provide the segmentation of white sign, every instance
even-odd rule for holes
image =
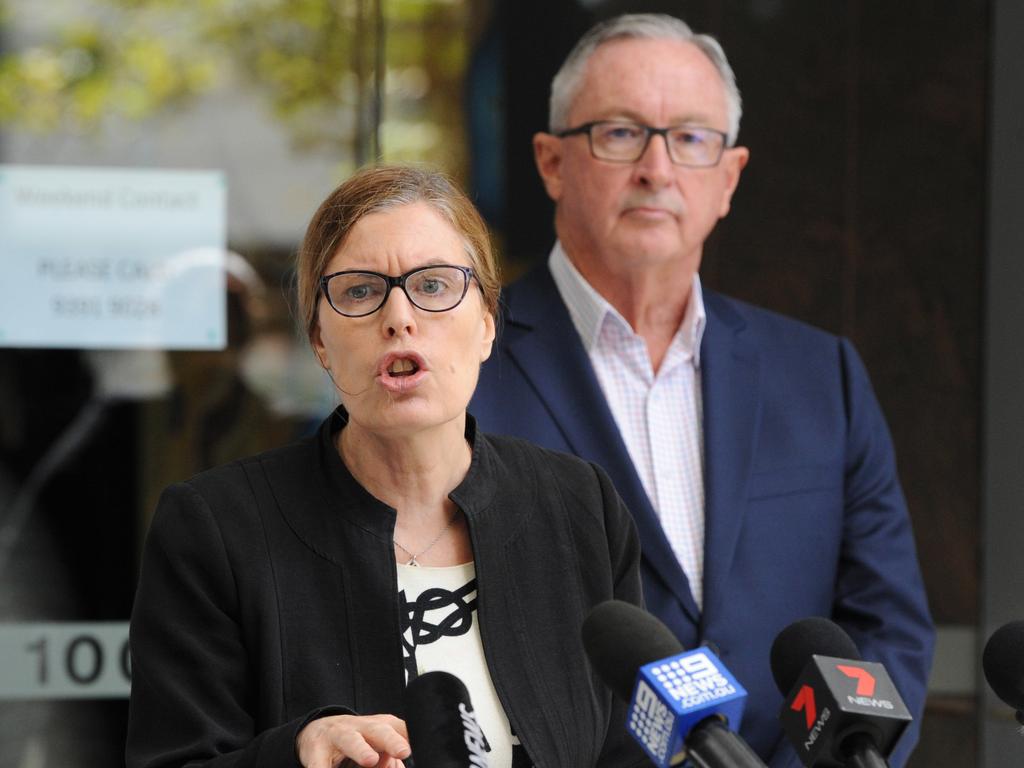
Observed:
[[[128,641],[128,622],[46,623],[0,624],[0,700],[92,698],[123,698],[129,695],[131,674]]]
[[[0,347],[220,349],[226,345],[226,313],[224,260],[226,244],[226,184],[221,172],[83,168],[0,165]]]

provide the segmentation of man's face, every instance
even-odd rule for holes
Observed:
[[[565,249],[586,278],[621,277],[636,269],[661,266],[681,267],[694,271],[699,267],[703,244],[716,222],[728,212],[731,198],[748,155],[746,148],[727,149],[716,167],[692,168],[672,164],[663,137],[653,135],[642,157],[634,163],[617,163],[593,158],[585,134],[558,138],[544,132],[534,137],[535,158],[548,193],[557,204],[556,229]],[[569,111],[568,128],[596,120],[627,120],[654,127],[689,125],[728,131],[725,87],[710,60],[694,45],[672,40],[626,39],[607,42],[595,51],[587,65],[582,85]]]

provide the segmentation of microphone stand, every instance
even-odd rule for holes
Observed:
[[[867,733],[857,733],[844,740],[843,751],[846,756],[846,765],[850,768],[890,768],[887,762],[879,752],[872,738]]]
[[[688,759],[699,768],[764,768],[764,764],[748,745],[725,725],[719,717],[709,717],[692,729],[685,741]]]

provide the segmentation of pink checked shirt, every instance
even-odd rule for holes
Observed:
[[[644,339],[636,334],[623,317],[585,281],[569,260],[560,243],[556,242],[548,260],[548,267],[582,341],[637,472],[666,535],[690,583],[690,588],[699,607],[702,603],[704,508],[702,397],[700,378],[700,345],[706,319],[699,278],[695,275],[685,316],[668,349],[658,373],[654,374]]]

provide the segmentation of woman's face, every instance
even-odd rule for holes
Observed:
[[[398,436],[456,421],[460,426],[478,379],[480,365],[489,356],[495,333],[494,319],[486,310],[479,288],[472,279],[464,298],[453,310],[432,313],[414,306],[400,287],[393,287],[383,307],[364,317],[349,317],[338,314],[321,294],[318,306],[318,326],[313,337],[314,349],[333,379],[352,423],[381,436]],[[324,275],[346,270],[365,270],[397,277],[419,267],[441,264],[472,266],[461,236],[427,204],[417,202],[370,214],[359,220],[325,268]]]

